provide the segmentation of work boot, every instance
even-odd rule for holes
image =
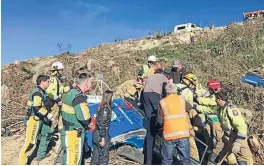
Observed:
[[[46,154],[46,155],[39,158],[37,156],[36,160],[39,161],[44,160],[42,159],[47,158],[52,155],[49,153]]]

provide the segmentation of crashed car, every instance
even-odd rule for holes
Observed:
[[[109,129],[111,142],[111,148],[117,149],[117,153],[121,156],[127,158],[140,164],[143,164],[144,160],[143,150],[145,137],[147,132],[143,125],[145,116],[142,110],[141,110],[136,106],[134,106],[126,100],[121,98],[114,98],[112,102],[112,116]],[[91,115],[95,118],[97,108],[98,108],[102,98],[102,96],[98,95],[87,95],[87,101],[89,109]],[[154,163],[161,164],[161,146],[163,141],[162,134],[161,130],[159,130],[156,139],[154,147],[154,155],[158,156],[154,158]],[[92,145],[92,134],[90,131],[86,131],[85,137],[84,152],[84,158],[88,158],[91,157],[93,148]],[[194,165],[202,163],[205,153],[208,147],[197,138],[197,142],[200,141],[205,147],[203,152],[201,155],[201,162],[192,159],[192,164]],[[61,151],[60,147],[60,151],[54,161],[54,165],[58,163]],[[100,93],[103,93],[102,87],[100,87]],[[101,80],[101,85],[106,83]],[[179,158],[175,155],[175,159]]]
[[[139,111],[128,102],[124,99],[119,98],[115,98],[112,103],[112,107],[113,111],[110,125],[110,129],[111,147],[118,147],[117,153],[121,156],[125,157],[131,160],[138,162],[139,164],[143,164],[144,159],[143,152],[144,141],[146,134],[146,130],[143,126],[144,121],[142,113],[143,112]],[[153,163],[161,164],[161,146],[163,142],[162,133],[160,129],[157,135],[154,147],[154,153],[157,157]],[[193,165],[198,165],[202,164],[205,154],[207,150],[208,146],[198,139],[196,138],[197,143],[202,147],[201,161],[194,160],[196,159],[191,159]],[[86,144],[92,152],[92,132],[86,132]],[[89,109],[91,114],[95,117],[95,112],[99,105],[99,103],[89,103]],[[178,157],[179,156],[175,156],[176,162],[177,165]]]
[[[110,125],[110,133],[111,144],[110,148],[117,149],[117,154],[123,157],[127,158],[140,164],[143,164],[144,160],[143,150],[145,135],[146,137],[146,130],[143,126],[143,121],[144,119],[140,113],[130,104],[126,100],[119,98],[115,98],[112,102],[112,115]],[[86,131],[85,135],[85,139],[83,155],[83,159],[87,159],[91,157],[93,148],[92,143],[92,132]],[[97,108],[98,108],[101,100],[101,96],[88,96],[88,104],[89,110],[91,115],[95,118]],[[56,157],[55,158],[53,164],[56,165],[62,162],[62,147],[60,147]]]
[[[137,105],[133,105],[126,100],[121,98],[114,98],[112,104],[112,116],[110,124],[110,129],[111,147],[118,148],[117,153],[121,156],[125,157],[131,160],[138,162],[139,164],[143,164],[144,160],[143,149],[145,137],[147,132],[144,126],[144,119],[145,115],[143,111]],[[162,133],[162,129],[160,129],[156,136],[155,144],[153,151],[155,156],[153,163],[157,164],[161,164],[161,146],[163,142]],[[87,101],[89,108],[90,113],[95,119],[95,113],[103,96],[99,96],[87,95]],[[208,147],[207,145],[197,138],[195,138],[198,146],[199,145],[201,153],[200,156],[200,161],[194,160],[196,159],[191,159],[193,165],[197,165],[202,164]],[[92,133],[88,131],[86,133],[86,145],[90,151],[92,151]],[[110,88],[100,79],[100,89],[102,95],[103,91],[102,85],[105,85],[109,90]],[[175,156],[176,165],[179,158],[179,156]]]
[[[143,151],[144,140],[146,135],[146,129],[143,128],[143,118],[141,114],[136,110],[135,110],[133,106],[125,100],[120,98],[114,98],[112,104],[112,116],[110,124],[110,130],[111,147],[118,147],[117,153],[121,156],[123,156],[139,163],[142,164],[144,160]],[[100,96],[88,96],[88,103],[90,114],[95,117],[97,108],[99,107],[100,101]],[[93,149],[92,144],[92,132],[86,132],[86,144],[91,150]],[[92,102],[90,98],[97,98],[97,102]]]

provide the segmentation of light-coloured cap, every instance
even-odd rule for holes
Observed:
[[[173,63],[173,67],[178,67],[182,66],[182,64],[179,60],[175,60]]]
[[[157,60],[156,56],[152,55],[148,57],[148,61],[156,62]]]

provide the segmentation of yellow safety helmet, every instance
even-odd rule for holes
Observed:
[[[188,85],[192,84],[193,85],[196,87],[198,84],[198,79],[196,75],[192,73],[190,73],[186,74],[183,78],[183,81]]]

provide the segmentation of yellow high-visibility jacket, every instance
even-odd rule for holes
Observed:
[[[64,86],[56,76],[56,73],[52,73],[50,80],[50,84],[48,88],[47,89],[47,93],[49,97],[58,102],[59,101],[61,100],[63,94],[71,90],[69,89],[72,89],[72,86]]]
[[[150,69],[148,65],[144,65],[142,66],[143,70],[143,73],[142,78],[145,78],[154,74],[155,73],[155,69],[152,67],[151,66]]]
[[[237,135],[243,137],[247,137],[247,131],[248,129],[244,118],[241,113],[239,109],[235,107],[232,103],[228,103],[228,102],[222,107],[217,108],[219,109],[210,109],[199,105],[197,108],[197,110],[203,113],[208,114],[218,114],[220,121],[221,125],[223,129],[226,133],[230,133],[232,131],[237,132]],[[202,107],[203,107],[203,109],[199,108]]]

